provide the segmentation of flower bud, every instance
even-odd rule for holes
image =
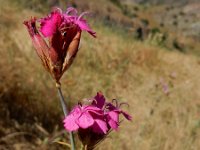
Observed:
[[[96,37],[96,33],[90,29],[86,21],[81,17],[86,13],[83,13],[78,17],[77,12],[74,8],[69,7],[66,12],[62,12],[62,10],[58,8],[55,9],[47,16],[38,20],[32,18],[28,21],[23,22],[27,28],[29,33],[32,40],[33,45],[44,66],[48,72],[50,72],[52,76],[58,84],[63,74],[71,65],[77,53],[81,37],[81,33],[84,29],[86,31],[94,37]],[[40,22],[40,26],[39,31],[36,26],[36,21]],[[73,12],[72,16],[69,12]]]

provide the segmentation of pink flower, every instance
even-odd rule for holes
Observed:
[[[94,132],[101,133],[102,133],[106,134],[107,130],[108,130],[106,122],[104,119],[104,112],[100,109],[94,106],[88,105],[81,106],[81,104],[77,105],[79,106],[74,107],[74,108],[69,115],[65,118],[64,123],[65,128],[69,131],[74,131],[80,129],[78,128],[86,129],[90,127],[92,128]]]
[[[79,17],[75,8],[69,7],[66,12],[62,12],[62,9],[56,8],[47,16],[38,20],[34,18],[24,22],[27,28],[32,40],[34,46],[38,55],[42,61],[43,64],[47,71],[49,71],[57,83],[65,71],[69,68],[73,61],[77,53],[82,31],[86,31],[94,37],[96,37],[96,33],[93,31],[91,29],[83,17],[85,13],[82,13]],[[40,26],[39,31],[36,26],[36,21],[40,22]]]
[[[131,116],[122,110],[121,111],[120,107],[123,103],[120,104],[115,100],[112,101],[117,103],[115,105],[112,103],[107,103],[105,98],[103,94],[99,92],[98,92],[96,96],[95,97],[88,100],[91,104],[83,105],[80,103],[76,106],[74,107],[70,113],[64,120],[64,126],[66,130],[71,131],[78,131],[78,135],[84,147],[86,147],[89,149],[93,149],[98,143],[104,139],[112,129],[117,130],[120,124],[119,117],[121,113],[127,120],[131,120]]]
[[[94,99],[96,100],[93,101],[93,105],[102,109],[103,109],[104,113],[104,116],[109,127],[110,128],[115,129],[113,130],[117,130],[119,125],[119,115],[122,114],[127,120],[131,120],[132,119],[130,115],[122,110],[120,108],[121,105],[125,103],[118,104],[118,101],[114,99],[113,102],[116,102],[116,105],[115,105],[112,103],[108,103],[106,102],[104,97],[101,93],[97,93],[97,94]]]
[[[122,114],[127,120],[131,120],[131,116],[126,113],[119,108],[117,101],[116,102],[116,107],[114,104],[110,103],[106,103],[105,97],[104,97],[102,93],[99,92],[92,100],[92,103],[88,105],[83,105],[79,103],[77,106],[75,106],[68,116],[64,119],[64,124],[65,128],[69,131],[75,131],[79,129],[85,129],[90,128],[93,132],[101,134],[106,134],[110,129],[114,129],[117,130],[119,125],[119,115]]]

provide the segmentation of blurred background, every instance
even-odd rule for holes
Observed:
[[[98,150],[200,150],[200,144],[200,75],[200,0],[84,0],[73,0],[69,1],[59,0],[0,0],[0,150],[57,150],[68,149],[52,141],[68,141],[68,137],[63,129],[62,121],[63,115],[61,110],[55,85],[50,76],[43,68],[36,54],[23,22],[33,16],[39,18],[47,14],[53,6],[58,6],[65,10],[67,6],[73,6],[81,12],[86,11],[92,12],[88,19],[93,30],[97,32],[97,39],[92,38],[87,32],[83,34],[79,53],[70,69],[65,73],[61,81],[65,98],[69,101],[70,105],[76,104],[80,99],[93,97],[97,91],[102,91],[109,100],[115,98],[122,102],[129,103],[129,108],[125,108],[133,117],[133,122],[123,121],[118,132],[112,132],[104,142],[97,147]]]

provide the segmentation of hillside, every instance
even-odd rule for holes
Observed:
[[[160,4],[159,5],[163,4],[174,5],[174,4],[177,5],[175,4],[180,5],[187,5],[192,3],[199,2],[198,0],[175,0],[177,1],[171,0],[124,0],[127,2],[139,3],[146,4],[156,5]]]
[[[199,78],[200,70],[200,58],[192,53],[184,53],[172,47],[168,48],[159,43],[147,40],[139,40],[134,38],[131,32],[124,31],[123,27],[113,25],[119,16],[124,19],[125,24],[130,18],[123,14],[121,9],[111,2],[103,1],[96,5],[94,1],[87,1],[85,3],[77,2],[77,8],[92,11],[103,10],[99,14],[99,22],[92,16],[90,17],[91,25],[97,33],[97,37],[95,40],[85,33],[83,35],[79,52],[72,67],[66,72],[62,80],[64,94],[71,104],[75,104],[83,98],[88,98],[96,94],[97,91],[101,91],[110,99],[115,98],[128,103],[129,107],[125,109],[134,117],[131,123],[125,120],[121,123],[120,130],[116,132],[112,132],[104,142],[98,146],[97,150],[196,150],[200,149],[200,144],[199,140],[200,134],[200,82]],[[52,142],[58,140],[68,141],[64,132],[62,124],[62,114],[54,84],[48,73],[45,72],[33,48],[28,34],[22,22],[31,16],[41,17],[49,8],[45,4],[41,4],[45,8],[44,12],[40,10],[42,7],[35,9],[19,4],[12,3],[12,1],[1,1],[0,10],[0,48],[0,83],[0,149],[11,150],[39,150],[61,150],[67,148]],[[105,23],[104,15],[110,15],[114,23]],[[177,36],[178,39],[182,38]]]
[[[183,1],[177,1],[173,3],[169,4],[161,3],[163,4],[152,4],[129,2],[125,1],[121,1],[121,7],[125,15],[127,15],[132,18],[134,31],[138,31],[139,28],[144,35],[144,39],[151,40],[155,38],[161,38],[162,43],[166,48],[171,49],[176,49],[180,51],[188,53],[192,53],[199,56],[199,48],[200,32],[200,24],[199,20],[200,18],[199,14],[200,3],[197,1],[188,1],[188,3],[183,5],[176,5],[176,3]]]

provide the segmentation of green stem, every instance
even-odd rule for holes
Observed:
[[[68,112],[64,98],[62,92],[60,84],[58,86],[57,84],[58,93],[60,100],[60,101],[65,118],[66,117],[68,113]],[[71,145],[71,150],[76,150],[75,145],[74,139],[73,132],[69,132],[69,136]]]

